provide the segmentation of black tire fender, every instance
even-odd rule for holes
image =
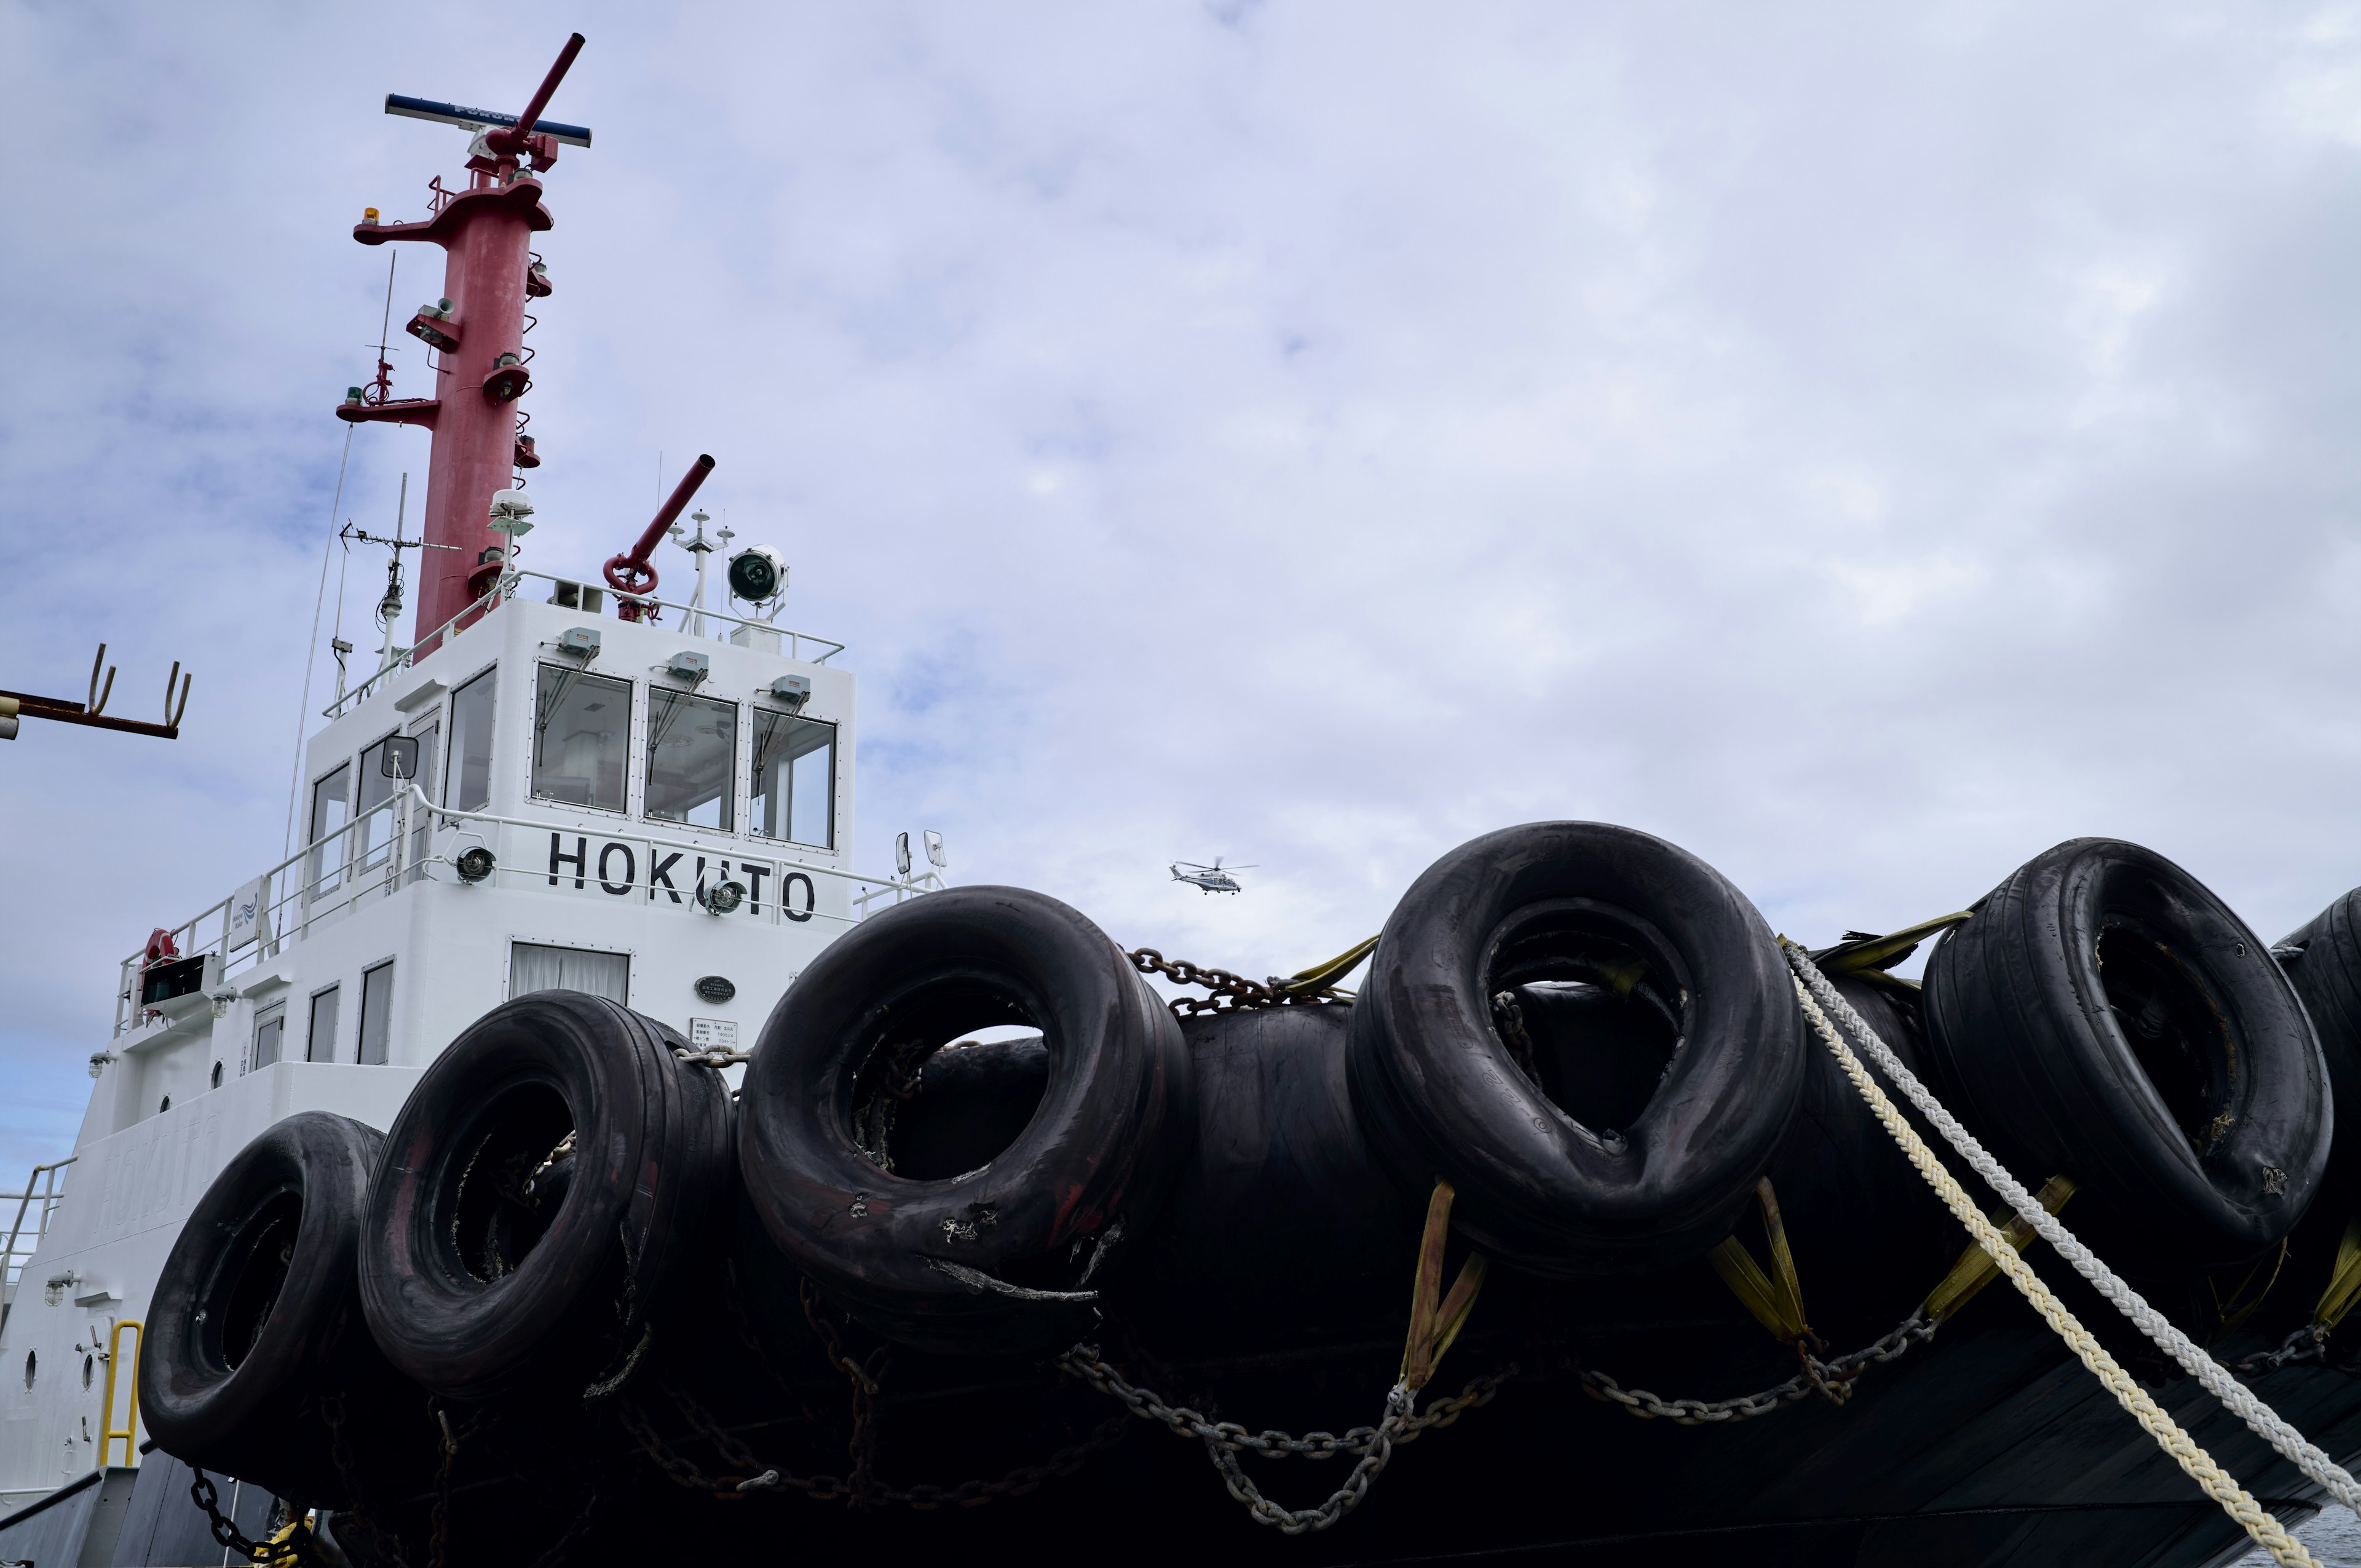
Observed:
[[[1415,882],[1388,920],[1353,1017],[1348,1074],[1356,1113],[1399,1180],[1421,1192],[1439,1176],[1457,1190],[1452,1223],[1485,1253],[1540,1274],[1573,1277],[1653,1269],[1697,1256],[1727,1234],[1776,1149],[1801,1091],[1805,1049],[1790,978],[1769,927],[1738,889],[1692,853],[1635,829],[1587,822],[1546,822],[1490,832],[1446,854]],[[1650,1009],[1671,1059],[1624,1127],[1589,1127],[1561,1108],[1522,1068],[1497,1024],[1492,998],[1505,990],[1579,983],[1550,1005],[1567,1018],[1534,1021],[1574,1061],[1585,1057],[1594,1010]],[[1570,1077],[1541,1061],[1543,1079]]]
[[[1116,1305],[1160,1351],[1180,1354],[1266,1352],[1291,1346],[1367,1340],[1400,1331],[1404,1290],[1417,1263],[1424,1204],[1394,1181],[1369,1145],[1354,1113],[1345,1067],[1352,1011],[1345,1005],[1289,1005],[1203,1014],[1182,1021],[1196,1079],[1198,1121],[1193,1150],[1159,1222],[1133,1246],[1117,1277]]]
[[[627,1372],[653,1332],[653,1317],[669,1278],[705,1248],[731,1182],[730,1104],[718,1073],[675,1058],[686,1043],[670,1027],[603,998],[562,990],[530,993],[493,1009],[465,1031],[423,1076],[389,1134],[381,1169],[371,1188],[358,1276],[369,1328],[394,1365],[421,1385],[451,1399],[480,1401],[544,1377],[582,1394]],[[571,1157],[557,1156],[570,1132]]]
[[[2337,1119],[2333,1159],[2339,1171],[2337,1181],[2348,1192],[2361,1178],[2361,888],[2344,895],[2271,948],[2313,1023],[2329,1074],[2334,1102],[2345,1109]]]
[[[303,1112],[269,1126],[223,1167],[182,1226],[159,1276],[138,1348],[139,1411],[159,1448],[191,1464],[267,1486],[279,1495],[340,1508],[356,1501],[335,1459],[338,1442],[363,1489],[379,1499],[402,1494],[424,1476],[425,1396],[404,1387],[369,1337],[357,1304],[357,1262],[368,1183],[383,1138],[375,1128],[324,1112]],[[341,1399],[350,1415],[341,1433],[330,1431],[322,1398]],[[401,1437],[415,1459],[403,1463]]]
[[[1924,1002],[1928,1047],[1957,1112],[2020,1181],[2033,1187],[2061,1172],[2077,1181],[2073,1227],[2118,1269],[2157,1278],[2248,1259],[2290,1234],[2318,1190],[2334,1132],[2327,1066],[2302,1003],[2261,941],[2207,887],[2160,854],[2125,841],[2087,837],[2057,845],[2013,872],[1938,944],[1927,966]]]
[[[918,1349],[1024,1354],[1062,1348],[1093,1322],[1097,1265],[1122,1228],[1135,1234],[1153,1217],[1194,1133],[1190,1060],[1176,1021],[1111,940],[1078,912],[1044,894],[980,885],[934,893],[865,919],[817,957],[776,1004],[762,1033],[741,1090],[741,1162],[745,1189],[774,1242],[814,1283],[877,1332]],[[964,1030],[1017,1024],[1039,1029],[1049,1065],[1040,1101],[1012,1143],[977,1169],[920,1180],[884,1168],[860,1140],[893,1151],[877,1118],[886,1086],[904,1085],[927,1055]]]

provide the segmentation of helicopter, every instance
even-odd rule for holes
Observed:
[[[1202,892],[1235,894],[1241,891],[1241,886],[1230,873],[1235,870],[1257,869],[1252,865],[1224,868],[1219,856],[1210,867],[1191,862],[1174,862],[1170,869],[1174,880],[1198,887]]]

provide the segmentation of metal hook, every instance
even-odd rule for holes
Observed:
[[[104,686],[102,691],[100,681],[100,670],[104,662],[106,644],[102,642],[94,658],[90,683],[89,698],[85,707],[87,713],[95,716],[103,712],[111,692],[115,671],[114,666],[105,666]]]

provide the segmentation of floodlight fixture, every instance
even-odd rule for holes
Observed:
[[[787,565],[778,552],[766,545],[752,545],[730,556],[727,574],[730,591],[735,598],[752,603],[763,603],[777,596],[785,587],[787,576]]]

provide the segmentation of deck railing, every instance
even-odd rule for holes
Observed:
[[[647,596],[627,594],[539,572],[522,570],[507,575],[499,585],[437,628],[420,637],[413,647],[397,651],[392,658],[360,685],[345,692],[322,713],[332,720],[355,708],[396,673],[434,651],[446,639],[454,639],[478,625],[499,604],[517,598],[516,587],[522,579],[530,578],[580,590],[586,587],[617,602],[631,602],[653,613],[670,609],[680,614],[680,629],[691,637],[727,641],[733,627],[780,639],[787,656],[821,665],[846,648],[840,641],[706,609],[689,607]]]
[[[469,839],[483,844],[487,828],[575,831],[581,824],[545,817],[512,817],[434,805],[412,782],[395,795],[286,858],[231,894],[167,932],[178,958],[215,957],[222,981],[270,959],[308,937],[313,927],[423,881],[456,882],[456,863]],[[866,916],[874,901],[890,896],[895,903],[948,885],[932,870],[917,877],[874,877],[794,858],[784,841],[767,841],[751,856],[741,845],[724,845],[642,832],[609,832],[607,838],[695,856],[746,858],[778,866],[782,884],[792,872],[853,884],[850,917],[818,909],[785,917],[851,924]],[[139,1000],[145,949],[121,960],[114,1036],[140,1027],[149,1009]],[[653,896],[655,856],[650,854],[650,875],[601,885]],[[542,878],[541,869],[499,862],[493,878]],[[767,921],[781,919],[785,886],[773,891]]]
[[[0,1321],[5,1321],[5,1308],[12,1305],[23,1269],[45,1236],[55,1209],[64,1195],[58,1186],[60,1172],[78,1159],[78,1156],[55,1162],[33,1166],[23,1193],[0,1195],[0,1201],[15,1199],[16,1207],[5,1248],[0,1248],[0,1284],[6,1288],[0,1294]],[[28,1215],[31,1221],[30,1233],[26,1229]]]

